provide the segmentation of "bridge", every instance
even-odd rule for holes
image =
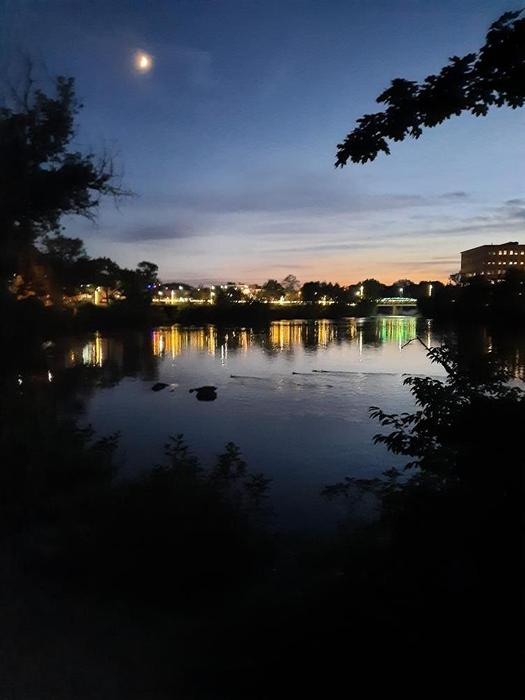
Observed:
[[[412,316],[417,313],[417,299],[406,297],[386,297],[377,300],[376,313],[380,314],[396,316],[399,315],[407,315]]]

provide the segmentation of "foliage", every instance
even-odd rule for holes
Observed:
[[[403,382],[409,387],[419,409],[413,414],[390,415],[375,406],[371,410],[371,416],[394,430],[387,435],[376,435],[375,441],[386,445],[391,452],[412,458],[406,468],[417,468],[424,474],[431,475],[448,486],[457,485],[467,488],[476,488],[488,478],[490,485],[495,486],[491,470],[496,463],[500,463],[500,477],[511,467],[518,443],[519,426],[525,418],[525,393],[519,388],[508,384],[509,374],[505,367],[496,362],[490,357],[465,366],[455,350],[448,346],[429,349],[428,354],[431,361],[444,367],[448,374],[446,382],[428,377],[407,377]]]
[[[57,232],[54,236],[46,235],[42,240],[43,251],[51,260],[70,265],[87,258],[87,254],[85,250],[83,241],[78,238],[73,238],[67,237]]]
[[[292,293],[297,292],[300,288],[301,284],[295,275],[289,274],[282,280],[281,285],[287,293]]]
[[[377,407],[370,408],[370,415],[384,426],[392,428],[391,433],[375,435],[374,442],[385,445],[392,453],[409,457],[405,469],[417,471],[411,482],[400,478],[400,471],[393,469],[386,473],[387,481],[357,481],[350,479],[344,484],[328,490],[327,495],[342,493],[356,485],[380,492],[382,496],[405,489],[408,482],[412,486],[425,482],[440,492],[458,488],[471,495],[491,495],[495,498],[506,495],[520,445],[520,427],[525,419],[525,391],[509,383],[510,376],[509,369],[491,356],[469,360],[450,344],[428,349],[428,357],[434,363],[440,364],[448,373],[445,381],[429,377],[408,376],[404,381],[414,397],[417,409],[414,413],[389,414]],[[494,475],[494,466],[498,464],[498,475]]]
[[[147,261],[143,261],[138,263],[136,271],[137,275],[142,279],[144,285],[152,285],[158,283],[158,265],[154,263]]]
[[[40,382],[37,375],[19,385],[11,375],[6,381],[2,414],[0,489],[0,548],[17,552],[17,564],[34,573],[63,577],[103,595],[137,598],[145,605],[152,596],[167,601],[177,591],[185,590],[193,595],[200,590],[237,584],[265,559],[269,550],[263,522],[266,513],[265,500],[270,480],[260,474],[250,472],[238,448],[230,442],[211,468],[204,468],[189,450],[181,435],[172,438],[166,447],[166,462],[133,479],[117,478],[115,451],[119,442],[117,434],[97,440],[91,428],[80,428],[74,419],[62,417],[57,399],[61,389],[60,380]],[[69,370],[67,384],[75,380]]]
[[[358,283],[354,288],[357,287],[360,293],[361,285],[363,288],[363,298],[368,299],[377,299],[385,295],[386,286],[377,280],[372,278],[368,278],[370,279],[365,279],[362,283]]]
[[[214,301],[217,306],[227,307],[236,302],[243,300],[243,294],[241,290],[233,286],[227,286],[223,288],[219,286],[216,288]],[[206,298],[210,297],[209,292]]]
[[[285,291],[284,287],[278,281],[274,279],[269,279],[262,287],[260,297],[269,301],[279,300],[282,295],[284,295]]]
[[[525,391],[509,384],[509,371],[489,355],[470,362],[456,347],[447,345],[427,351],[430,359],[445,368],[448,377],[443,381],[427,377],[409,377],[405,381],[418,405],[414,413],[390,414],[374,406],[370,414],[391,431],[374,438],[392,452],[408,459],[405,470],[391,469],[380,479],[348,479],[323,490],[326,497],[376,498],[380,506],[380,520],[354,535],[350,534],[344,543],[348,559],[345,570],[350,570],[360,538],[366,542],[367,552],[376,553],[365,567],[372,585],[387,579],[387,587],[413,599],[403,607],[407,625],[414,625],[424,636],[430,618],[441,632],[441,640],[432,628],[430,643],[450,649],[450,628],[460,629],[469,651],[483,652],[478,638],[490,629],[501,634],[502,602],[508,594],[510,572],[518,568],[523,488],[522,429],[525,419]]]
[[[432,293],[429,297],[428,290],[428,283],[421,283],[423,290],[427,290],[426,294],[419,295],[419,308],[426,316],[434,318],[458,318],[472,320],[491,318],[495,320],[515,323],[525,318],[525,272],[516,269],[507,271],[494,285],[483,276],[469,278],[458,285],[449,284],[445,286],[438,283],[432,282]]]
[[[93,153],[84,154],[71,148],[71,144],[75,131],[75,119],[81,107],[75,98],[74,79],[59,76],[55,82],[55,95],[49,95],[35,86],[29,72],[21,95],[15,94],[0,110],[0,241],[1,259],[0,276],[5,282],[16,273],[27,274],[31,266],[35,243],[38,238],[59,231],[61,216],[74,214],[92,217],[101,197],[105,195],[119,196],[125,193],[116,183],[113,162],[107,154],[97,159]]]
[[[471,53],[461,57],[453,56],[448,64],[436,75],[430,75],[421,83],[398,78],[392,81],[390,87],[378,96],[377,102],[387,105],[384,111],[365,115],[357,120],[357,126],[338,146],[336,167],[343,167],[349,160],[355,163],[363,163],[374,160],[380,152],[390,153],[389,141],[402,141],[408,136],[418,139],[425,127],[434,127],[453,116],[468,113],[478,116],[485,116],[490,108],[508,106],[514,109],[523,106],[525,102],[525,18],[522,10],[503,14],[490,28],[485,43],[477,53]]]
[[[329,301],[337,303],[347,303],[353,300],[348,289],[343,287],[336,283],[321,282],[317,281],[304,283],[301,289],[301,297],[304,302],[313,303],[323,301]]]
[[[356,498],[363,494],[369,494],[378,499],[381,510],[381,521],[397,564],[398,575],[404,580],[413,579],[439,595],[449,595],[451,585],[468,592],[468,604],[474,607],[487,595],[487,589],[500,585],[500,571],[510,565],[512,544],[519,518],[515,499],[523,495],[523,470],[521,430],[525,420],[525,391],[509,383],[509,370],[490,355],[469,361],[457,348],[447,345],[428,350],[430,361],[440,364],[448,373],[445,381],[424,377],[408,377],[405,381],[416,401],[417,409],[414,413],[389,414],[376,407],[371,407],[371,415],[392,432],[375,435],[375,442],[386,445],[389,451],[408,458],[404,472],[392,468],[380,479],[348,479],[324,489],[324,495],[330,498],[343,496]]]

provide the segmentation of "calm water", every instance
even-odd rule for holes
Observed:
[[[208,464],[229,440],[238,444],[251,469],[264,472],[272,478],[271,503],[277,523],[288,527],[315,528],[332,526],[342,513],[343,506],[325,503],[318,494],[323,486],[348,476],[373,476],[404,462],[371,441],[379,426],[368,418],[368,408],[374,405],[395,412],[413,409],[411,396],[402,383],[404,373],[444,376],[440,366],[431,365],[418,341],[404,345],[418,335],[429,345],[441,343],[442,337],[427,320],[411,318],[379,318],[308,322],[300,321],[275,322],[261,332],[243,328],[219,331],[213,326],[194,328],[176,326],[156,329],[151,334],[135,333],[67,339],[58,342],[50,354],[51,382],[63,372],[91,368],[94,380],[77,385],[74,409],[81,412],[81,422],[92,424],[99,434],[120,431],[120,456],[123,474],[134,474],[162,460],[163,447],[168,437],[182,432],[191,448]],[[468,343],[481,352],[491,349],[492,340],[484,329],[469,332]],[[203,385],[217,386],[217,401],[199,402],[189,389]],[[517,346],[510,351],[519,373],[524,371]],[[151,386],[159,380],[173,386],[155,393]]]

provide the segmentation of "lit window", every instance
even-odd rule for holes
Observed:
[[[500,255],[502,255],[502,251],[500,249],[498,252],[498,255],[502,256]]]

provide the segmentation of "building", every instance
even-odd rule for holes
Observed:
[[[517,242],[508,242],[501,244],[493,244],[480,246],[461,252],[461,261],[460,278],[463,279],[478,276],[484,276],[491,280],[496,280],[502,276],[510,269],[520,269],[525,271],[525,245]]]

